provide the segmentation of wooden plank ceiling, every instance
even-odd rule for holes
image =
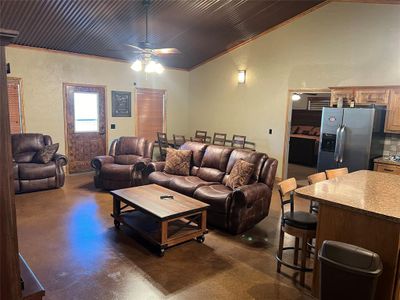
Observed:
[[[128,43],[136,43],[144,40],[145,36],[144,16],[145,12],[141,0],[0,0],[0,28],[19,30],[20,34],[14,43],[21,45],[73,52],[127,60],[133,60],[135,55],[130,49],[121,45]],[[162,63],[169,67],[189,69],[250,38],[309,9],[324,1],[310,0],[274,0],[154,0],[150,6],[149,41],[158,47],[177,47],[183,54],[160,59]]]

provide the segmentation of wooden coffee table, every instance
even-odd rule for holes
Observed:
[[[160,256],[163,256],[166,248],[194,239],[200,242],[204,242],[204,236],[207,232],[206,225],[206,216],[208,204],[202,202],[155,184],[141,186],[111,191],[113,198],[113,212],[111,215],[114,219],[115,228],[119,228],[121,223],[125,224],[145,239],[154,244],[158,247]],[[161,199],[160,196],[173,196],[173,198]],[[121,202],[124,204],[122,207]]]

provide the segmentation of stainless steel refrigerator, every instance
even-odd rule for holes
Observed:
[[[318,172],[341,167],[347,167],[350,172],[366,169],[372,169],[374,157],[375,158],[383,155],[384,137],[385,109],[376,107],[377,108],[323,108],[321,123],[321,131],[318,161]]]

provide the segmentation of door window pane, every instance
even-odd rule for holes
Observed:
[[[98,107],[98,93],[92,93],[74,92],[74,118],[75,132],[99,132]]]

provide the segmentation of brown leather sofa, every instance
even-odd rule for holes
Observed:
[[[90,162],[95,171],[94,182],[96,187],[109,190],[125,188],[142,184],[142,171],[151,160],[153,153],[154,143],[146,141],[144,138],[132,137],[121,137],[113,141],[110,147],[109,155],[96,157]]]
[[[51,161],[46,164],[34,163],[32,160],[37,151],[41,150],[44,146],[53,144],[50,136],[41,134],[29,133],[31,134],[14,134],[11,136],[13,161],[14,185],[16,193],[30,192],[35,191],[62,187],[64,184],[65,176],[63,167],[67,164],[67,157],[56,153]]]
[[[210,204],[207,220],[210,225],[224,229],[233,234],[241,233],[251,228],[268,215],[277,166],[277,159],[269,158],[266,154],[243,149],[236,149],[222,146],[210,145],[194,142],[187,142],[179,149],[192,150],[192,159],[190,176],[183,176],[173,175],[163,172],[166,162],[150,162],[143,173],[147,179],[147,183],[154,183],[193,197],[206,203]],[[233,190],[225,185],[228,177],[235,163],[239,158],[255,164],[255,169],[249,184]]]

